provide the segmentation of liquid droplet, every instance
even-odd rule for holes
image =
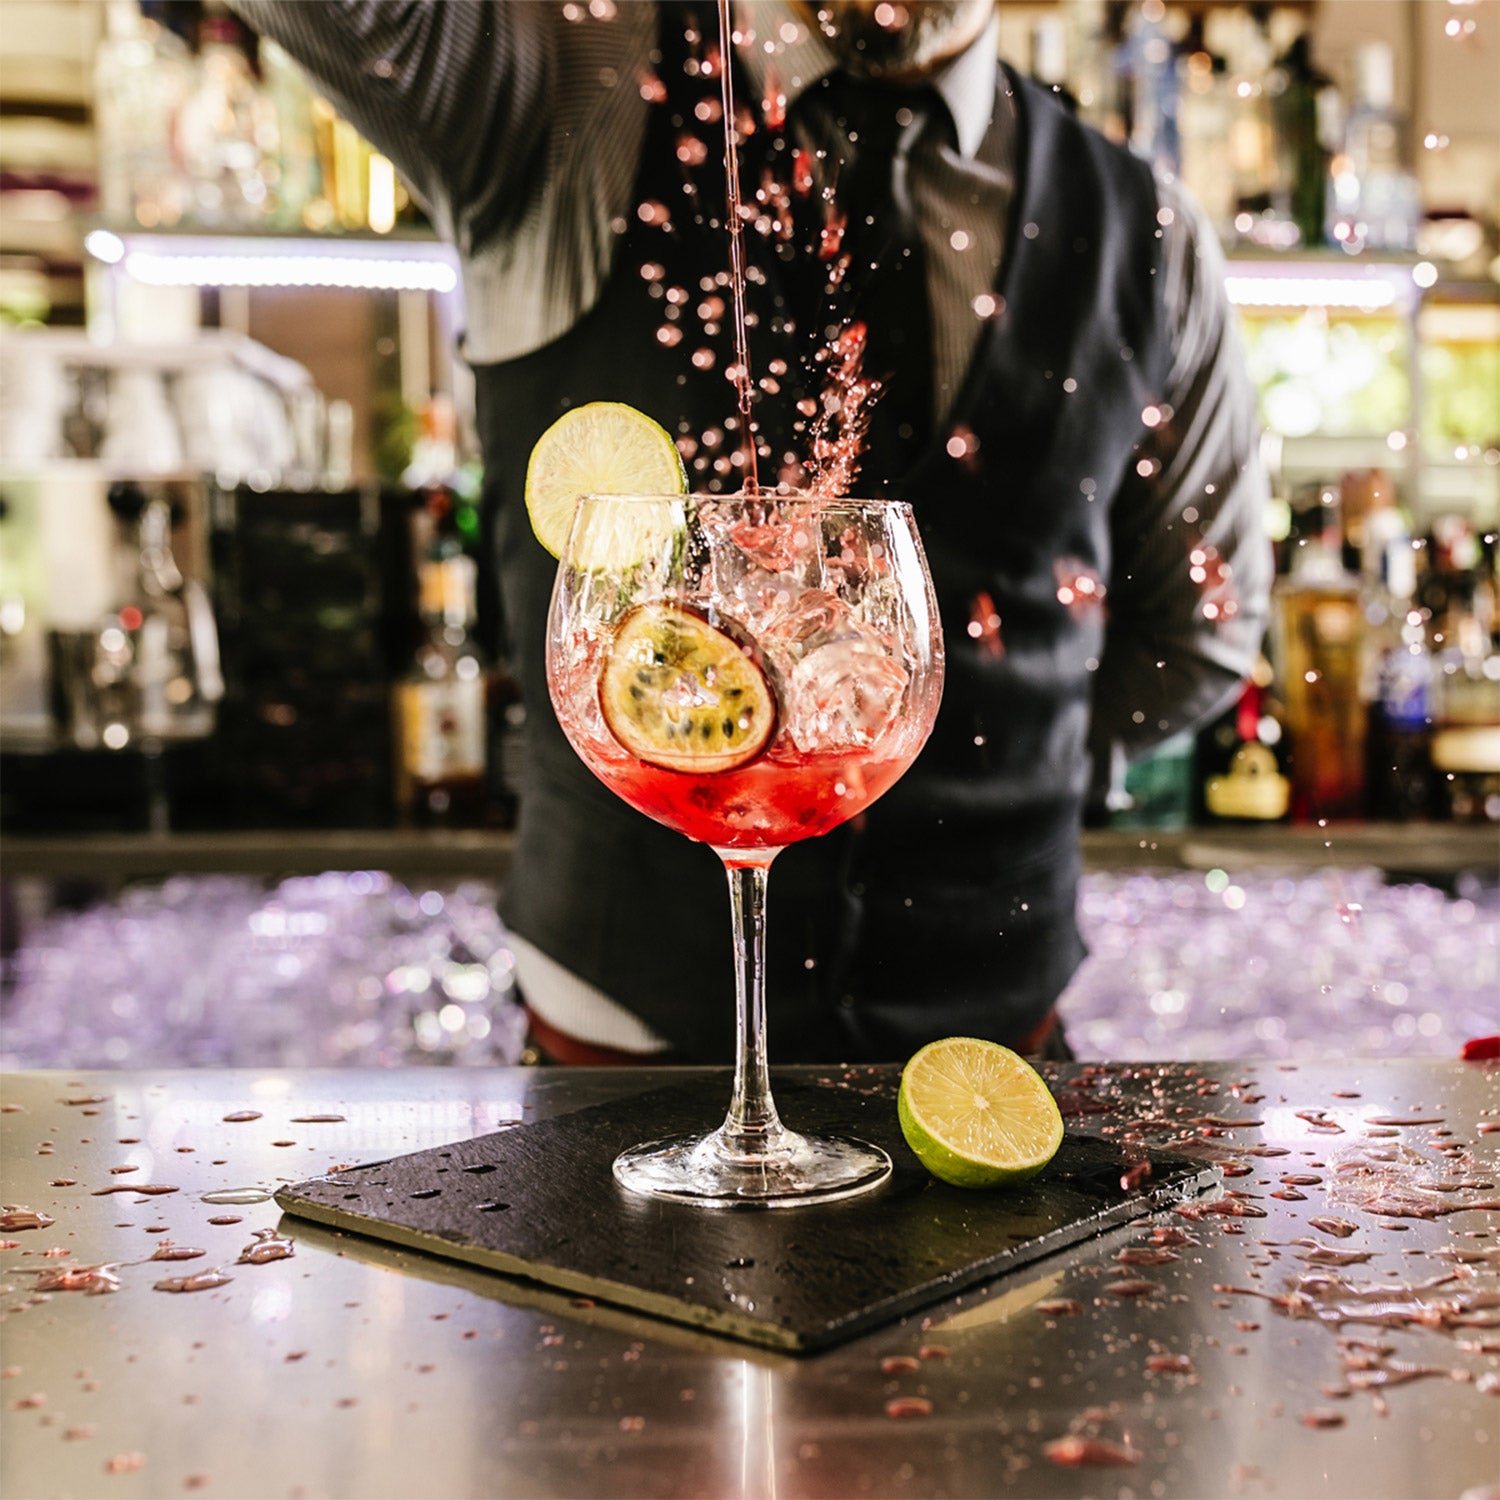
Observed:
[[[238,1264],[261,1264],[292,1257],[294,1253],[294,1245],[291,1240],[277,1235],[273,1228],[256,1231],[253,1242],[242,1250],[238,1258]]]
[[[1045,1443],[1043,1453],[1050,1462],[1063,1467],[1121,1467],[1134,1466],[1140,1462],[1141,1455],[1138,1450],[1104,1439],[1071,1435]]]
[[[163,1279],[154,1283],[154,1289],[162,1292],[179,1293],[197,1292],[212,1289],[229,1283],[233,1278],[216,1268],[182,1276]]]
[[[17,1207],[0,1214],[0,1231],[15,1232],[48,1227],[56,1221],[52,1217],[42,1212],[23,1207]]]
[[[917,1396],[897,1397],[886,1402],[884,1408],[886,1416],[895,1419],[908,1419],[925,1417],[931,1415],[933,1408],[932,1402],[926,1398]]]

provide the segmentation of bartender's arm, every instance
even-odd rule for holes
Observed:
[[[1158,221],[1163,223],[1165,304],[1174,313],[1173,358],[1162,406],[1143,415],[1148,435],[1114,503],[1111,526],[1114,553],[1108,586],[1106,647],[1096,675],[1092,740],[1097,776],[1113,753],[1132,760],[1172,735],[1202,723],[1229,702],[1257,659],[1266,626],[1273,561],[1265,520],[1267,482],[1259,457],[1259,431],[1255,395],[1246,367],[1233,310],[1224,292],[1222,256],[1212,231],[1190,199],[1163,183]]]
[[[551,281],[590,276],[608,258],[610,219],[624,213],[634,170],[619,170],[617,162],[638,156],[649,106],[640,88],[655,38],[656,5],[622,5],[612,20],[570,19],[564,6],[535,0],[316,0],[231,0],[234,9],[254,30],[277,41],[303,66],[336,109],[394,162],[441,232],[467,261],[481,252],[493,258],[509,243],[552,262]],[[590,299],[587,284],[549,297],[572,315]],[[518,342],[537,342],[558,330],[517,328]],[[538,315],[517,309],[523,321]]]

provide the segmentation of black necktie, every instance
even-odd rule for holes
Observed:
[[[932,89],[897,88],[834,73],[816,85],[798,102],[813,136],[829,152],[825,165],[836,212],[845,220],[839,251],[814,271],[821,307],[809,318],[805,308],[800,324],[821,345],[828,324],[861,323],[865,330],[864,372],[882,386],[870,410],[860,488],[875,493],[884,481],[909,471],[931,437],[933,398],[933,345],[924,254],[911,195],[910,160],[913,146],[928,126],[947,115]],[[837,286],[827,289],[830,269]]]

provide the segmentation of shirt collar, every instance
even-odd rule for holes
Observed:
[[[808,27],[787,0],[737,0],[734,19],[742,38],[739,55],[749,79],[763,100],[774,87],[789,109],[807,89],[838,66],[838,60],[815,27]],[[995,14],[972,45],[937,72],[929,80],[952,114],[960,154],[967,159],[975,157],[990,127],[999,70],[998,52],[999,14]]]

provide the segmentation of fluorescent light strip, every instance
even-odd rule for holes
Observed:
[[[1397,289],[1388,281],[1379,279],[1357,280],[1348,278],[1238,275],[1232,274],[1225,277],[1226,292],[1232,304],[1243,307],[1334,307],[1374,311],[1392,306],[1397,300]]]
[[[124,269],[130,276],[148,285],[165,286],[327,287],[372,290],[410,290],[449,293],[457,287],[457,274],[451,265],[429,259],[311,254],[165,254],[133,249],[124,257]]]

